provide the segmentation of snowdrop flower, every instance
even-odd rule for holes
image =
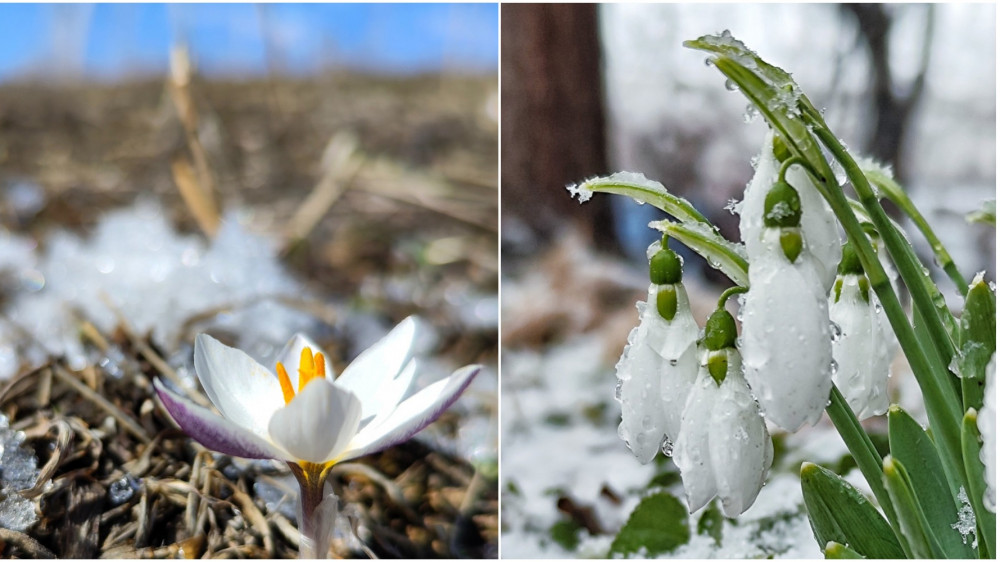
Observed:
[[[801,225],[803,237],[809,242],[810,250],[809,259],[816,268],[826,292],[832,287],[836,274],[836,265],[840,258],[840,239],[836,217],[829,205],[813,185],[806,172],[799,166],[792,165],[787,172],[785,180],[797,190],[800,200],[802,216]],[[765,226],[764,219],[759,210],[764,207],[764,201],[771,187],[777,182],[782,160],[788,158],[787,151],[769,129],[757,161],[754,175],[745,190],[744,199],[740,207],[740,234],[751,259],[763,252],[761,233]],[[777,159],[776,152],[783,158]]]
[[[887,333],[883,315],[856,253],[850,244],[845,244],[837,278],[829,298],[830,319],[840,330],[840,337],[834,337],[832,345],[833,357],[838,366],[833,375],[833,380],[843,394],[855,415],[862,420],[875,415],[881,415],[887,411],[889,404],[887,389],[889,375],[891,330]]]
[[[986,484],[983,500],[985,506],[991,511],[996,513],[996,418],[996,354],[994,353],[986,367],[986,380],[983,405],[977,416],[977,422],[983,443],[980,452],[980,459],[985,466],[984,477]]]
[[[686,291],[681,281],[681,259],[665,245],[656,242],[651,248],[650,276],[651,281],[646,302],[636,303],[640,313],[640,325],[629,334],[628,343],[616,367],[619,387],[616,396],[622,405],[622,420],[618,433],[641,463],[649,463],[661,448],[668,454],[680,428],[682,408],[697,371],[696,344],[698,328],[691,311]]]
[[[777,182],[762,205],[765,225],[760,234],[760,244],[756,254],[750,254],[749,273],[750,286],[743,305],[743,324],[742,349],[747,380],[768,419],[786,430],[795,431],[805,423],[814,424],[819,420],[827,403],[832,384],[832,349],[827,294],[811,259],[811,245],[799,225],[803,215],[796,190],[784,182]],[[758,212],[744,207],[741,221]]]
[[[736,327],[732,316],[723,309],[718,309],[710,318],[706,326],[705,351],[698,375],[684,408],[674,459],[680,471],[690,511],[694,512],[704,506],[716,495],[720,497],[723,511],[727,517],[735,517],[748,509],[756,499],[773,459],[773,446],[763,418],[742,374],[740,354],[735,347]]]
[[[338,378],[326,366],[325,353],[305,336],[295,335],[282,352],[274,373],[261,366],[242,351],[229,347],[202,333],[195,341],[195,367],[199,379],[209,399],[219,409],[220,416],[174,393],[157,380],[153,382],[163,405],[180,427],[205,447],[229,455],[260,459],[269,458],[287,461],[303,490],[303,534],[310,540],[320,532],[311,516],[324,500],[323,484],[333,464],[377,452],[405,441],[432,422],[455,401],[479,371],[481,366],[469,365],[403,400],[417,371],[413,351],[418,321],[410,316],[350,364]]]

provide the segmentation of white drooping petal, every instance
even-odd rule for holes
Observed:
[[[829,291],[834,282],[841,257],[842,242],[840,237],[837,219],[830,206],[817,189],[807,173],[799,166],[792,166],[786,174],[786,180],[799,194],[802,212],[801,219],[801,227],[805,244],[823,283],[824,290]]]
[[[889,404],[887,388],[890,368],[889,338],[883,331],[884,327],[879,317],[884,316],[877,312],[874,292],[868,289],[869,301],[864,300],[859,283],[861,277],[851,274],[840,276],[840,296],[838,301],[836,290],[831,292],[829,303],[830,319],[839,327],[840,335],[833,340],[832,349],[837,368],[832,378],[856,416],[861,420],[887,412]]]
[[[279,354],[277,359],[285,368],[289,377],[293,389],[298,389],[298,366],[300,362],[302,350],[308,346],[312,354],[321,353],[328,358],[322,348],[307,336],[298,332],[285,346]],[[326,378],[332,382],[336,378],[329,360],[325,362]]]
[[[378,424],[370,423],[357,434],[339,460],[343,461],[377,452],[407,440],[439,417],[461,394],[481,369],[481,365],[469,365],[456,371],[446,379],[437,382],[421,390],[401,403]]]
[[[830,324],[826,291],[804,248],[794,264],[788,262],[780,246],[778,229],[766,228],[762,234],[763,252],[751,260],[749,266],[750,287],[744,302],[743,312],[742,353],[747,381],[768,419],[788,431],[795,431],[805,423],[814,424],[819,420],[827,403],[832,384],[832,354]]]
[[[405,319],[384,337],[359,355],[336,380],[336,384],[353,392],[363,403],[362,420],[375,415],[380,401],[377,396],[385,384],[397,377],[413,355],[413,348],[417,333],[419,320],[412,316]]]
[[[787,170],[785,179],[799,194],[802,209],[801,224],[804,242],[809,248],[812,255],[810,259],[816,268],[825,290],[829,290],[833,283],[841,253],[841,243],[836,218],[832,210],[802,168],[796,165]],[[740,234],[751,260],[762,251],[760,236],[764,227],[763,216],[766,195],[777,180],[780,166],[773,154],[773,133],[769,130],[758,158],[754,176],[747,185],[740,209]]]
[[[733,349],[729,354],[729,366],[727,376],[719,388],[709,425],[709,448],[718,495],[722,504],[722,509],[727,517],[735,517],[747,510],[754,502],[763,484],[773,458],[773,446],[763,418],[740,371],[739,354]]]
[[[268,422],[275,411],[284,406],[283,396],[277,377],[242,351],[225,345],[205,334],[199,334],[196,339],[194,356],[197,375],[209,398],[225,418],[261,436],[267,436]]]
[[[652,460],[660,449],[665,437],[671,441],[675,440],[680,424],[681,411],[689,389],[697,373],[697,362],[695,351],[698,328],[693,317],[684,286],[678,283],[674,285],[677,298],[677,308],[673,320],[667,321],[659,314],[656,303],[659,286],[650,284],[646,303],[636,303],[640,313],[640,325],[629,335],[629,341],[616,368],[620,392],[615,394],[622,405],[622,421],[619,427],[619,435],[626,443],[640,462],[645,464]]]
[[[741,238],[746,246],[748,255],[753,256],[759,254],[760,236],[764,226],[763,218],[765,199],[768,192],[778,178],[779,166],[773,154],[773,133],[768,129],[760,154],[757,159],[754,175],[746,187],[743,200],[740,206],[740,221],[739,226]]]
[[[271,458],[291,461],[295,460],[293,456],[275,445],[265,438],[180,396],[167,388],[158,379],[154,379],[154,386],[161,401],[167,411],[177,424],[190,436],[207,448],[226,454],[248,458],[262,459]]]
[[[283,408],[277,410],[271,418],[268,427],[271,439],[290,453],[297,459],[315,463],[324,463],[335,458],[345,449],[357,430],[361,417],[361,403],[352,393],[337,386],[324,379],[314,379]]]
[[[714,404],[719,395],[718,387],[705,366],[701,366],[696,380],[688,396],[683,412],[680,431],[674,449],[673,460],[680,471],[690,512],[694,512],[708,503],[717,493],[715,474],[710,451],[709,430]]]
[[[996,354],[994,353],[986,368],[986,380],[983,404],[977,415],[977,423],[983,442],[980,452],[980,459],[985,466],[984,477],[986,484],[983,500],[985,506],[992,512],[996,514],[996,461],[997,457],[996,446],[996,385],[995,381],[996,373]]]

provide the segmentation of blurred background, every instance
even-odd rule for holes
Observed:
[[[982,270],[995,279],[995,228],[967,222],[965,216],[996,195],[996,11],[994,5],[880,4],[715,4],[619,5],[502,5],[501,147],[503,412],[503,553],[530,557],[605,556],[614,535],[643,494],[660,485],[680,493],[670,461],[641,467],[615,433],[621,407],[613,400],[614,365],[637,318],[634,302],[644,298],[648,282],[645,249],[659,235],[646,226],[660,211],[601,193],[582,206],[569,196],[564,186],[622,170],[641,172],[688,199],[732,240],[738,240],[738,217],[725,209],[728,201],[741,199],[766,129],[761,119],[747,114],[745,97],[724,87],[724,77],[699,53],[682,47],[684,40],[728,30],[766,60],[790,72],[852,152],[887,162],[940,236],[967,278]],[[837,465],[845,451],[836,434],[822,427],[784,437],[772,477],[757,503],[718,545],[698,535],[669,557],[818,557],[792,474],[806,457]],[[698,322],[703,324],[726,280],[688,252],[684,276]],[[920,399],[903,361],[898,361],[893,398],[908,408],[918,408]],[[919,234],[907,220],[907,232],[937,279],[949,285]],[[953,310],[961,303],[956,292],[945,290]]]
[[[0,389],[0,428],[23,430],[34,453],[27,474],[57,483],[27,500],[9,491],[16,484],[0,478],[0,526],[22,532],[32,541],[0,543],[3,555],[75,557],[159,556],[180,549],[198,556],[284,557],[296,555],[294,485],[282,463],[231,461],[201,454],[154,405],[149,380],[156,375],[197,394],[191,361],[194,334],[207,332],[267,365],[296,330],[307,333],[327,350],[338,371],[407,315],[420,314],[427,329],[419,347],[426,355],[416,389],[471,362],[486,367],[463,397],[417,440],[349,466],[333,480],[344,505],[334,555],[424,557],[495,556],[497,546],[498,98],[498,7],[484,4],[294,4],[248,5],[21,4],[0,6]],[[269,525],[247,525],[229,500],[233,487],[247,494]],[[163,483],[179,477],[197,487],[205,502],[163,492]],[[107,421],[100,397],[111,401],[119,424],[137,423],[132,432],[94,429]],[[69,446],[55,457],[51,427],[72,417]],[[77,489],[74,459],[93,458],[84,494]],[[212,470],[220,476],[199,486],[201,472]],[[163,447],[144,446],[164,431]],[[67,512],[87,520],[66,526]],[[98,498],[87,510],[75,507],[86,498]]]

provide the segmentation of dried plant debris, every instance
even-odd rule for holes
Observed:
[[[108,376],[108,369],[92,365],[73,372],[56,360],[11,379],[0,393],[0,554],[7,557],[112,558],[150,557],[157,558],[293,558],[298,556],[297,497],[287,466],[275,461],[250,461],[210,452],[177,430],[155,400],[150,378],[161,375],[120,330],[104,338],[122,352],[118,362],[126,376]],[[466,460],[432,449],[418,441],[410,441],[380,454],[336,467],[329,479],[342,502],[331,555],[339,557],[487,557],[496,555],[498,513],[495,480],[485,480]]]

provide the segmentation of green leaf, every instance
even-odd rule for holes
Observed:
[[[979,210],[967,214],[966,220],[971,223],[984,223],[996,226],[996,200],[992,199],[983,202]]]
[[[717,546],[721,545],[722,539],[724,517],[721,511],[718,507],[717,502],[713,500],[698,520],[697,527],[697,533],[700,535],[707,535],[713,538]]]
[[[601,192],[628,196],[641,203],[649,203],[681,221],[692,221],[712,226],[711,222],[706,218],[685,198],[672,194],[659,182],[648,179],[641,174],[632,172],[619,172],[609,176],[593,178],[569,188],[571,194],[579,196],[581,202],[585,202],[593,192]]]
[[[679,223],[668,220],[651,222],[650,226],[665,233],[672,238],[682,243],[700,255],[714,268],[719,270],[730,278],[736,284],[742,286],[748,286],[749,282],[748,273],[748,262],[742,245],[731,242],[726,239],[713,228],[695,223]]]
[[[800,472],[803,495],[812,530],[818,544],[823,548],[831,541],[849,545],[856,551],[870,558],[902,558],[905,554],[889,525],[873,505],[858,491],[835,473],[817,465],[807,462],[802,465]]]
[[[979,546],[981,558],[995,558],[996,515],[985,508],[983,501],[983,495],[985,491],[984,466],[979,457],[980,449],[980,437],[977,425],[977,414],[975,410],[969,409],[963,417],[961,431],[961,443],[964,463],[969,484],[967,495],[975,513],[979,531]]]
[[[964,407],[978,410],[982,405],[986,366],[996,349],[996,299],[995,294],[984,281],[981,274],[976,276],[969,288],[960,322],[959,351],[959,371],[963,379],[962,390]]]
[[[920,509],[916,501],[914,489],[905,469],[901,463],[890,455],[885,458],[883,464],[883,472],[885,481],[899,518],[902,533],[912,553],[912,557],[921,558],[943,558],[944,554],[939,544],[929,531],[929,524]]]
[[[678,499],[668,493],[657,493],[643,498],[613,541],[609,553],[609,558],[618,555],[625,556],[637,553],[644,549],[646,556],[653,556],[671,551],[689,541],[690,537],[690,530],[687,523],[687,510]]]
[[[933,443],[918,422],[896,405],[892,405],[888,413],[890,453],[905,469],[911,480],[913,490],[920,490],[914,497],[928,523],[930,531],[938,541],[945,554],[951,558],[971,558],[977,556],[971,546],[964,544],[960,535],[951,528],[958,508],[942,464]]]
[[[829,541],[824,549],[824,557],[827,559],[860,559],[866,558],[852,549],[842,544],[833,541]]]
[[[550,527],[549,532],[550,537],[558,544],[568,551],[574,551],[578,546],[580,542],[580,536],[579,532],[582,528],[579,524],[571,520],[559,520]]]

